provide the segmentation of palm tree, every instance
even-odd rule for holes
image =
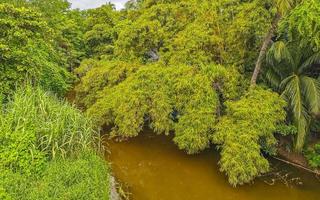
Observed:
[[[272,86],[278,90],[286,100],[288,103],[288,111],[292,121],[298,130],[295,143],[295,150],[301,152],[304,146],[306,137],[309,131],[311,120],[314,116],[320,112],[320,80],[318,79],[319,72],[315,71],[315,68],[319,67],[320,61],[320,51],[315,52],[310,48],[304,47],[299,47],[299,44],[292,44],[287,45],[283,42],[279,41],[274,43],[267,54],[267,62],[269,66],[267,72],[266,76]]]
[[[277,11],[271,24],[270,28],[263,41],[262,46],[260,50],[258,58],[256,62],[254,71],[251,80],[251,86],[255,86],[259,74],[261,70],[262,64],[266,56],[266,53],[268,49],[272,42],[272,38],[273,38],[277,30],[278,24],[284,15],[290,11],[294,6],[298,4],[302,0],[274,0],[275,8],[276,6]]]

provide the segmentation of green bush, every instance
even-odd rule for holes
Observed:
[[[0,168],[0,199],[7,200],[63,200],[96,200],[109,200],[109,170],[106,163],[98,156],[91,152],[85,152],[75,158],[64,159],[60,158],[51,162],[47,163],[41,176],[34,175],[30,176],[25,176],[7,169]]]
[[[30,162],[41,163],[40,160],[51,159],[60,156],[64,157],[71,156],[85,149],[92,148],[95,144],[95,140],[98,139],[98,133],[94,130],[90,120],[82,115],[82,113],[65,102],[59,102],[57,98],[45,92],[38,88],[27,87],[18,90],[10,101],[6,104],[0,117],[0,150],[1,154],[0,157],[5,164],[17,170],[24,168],[20,165],[32,166]]]
[[[100,143],[98,134],[93,127],[91,120],[86,117],[79,111],[65,102],[61,102],[56,97],[49,93],[43,91],[39,88],[28,87],[19,89],[6,104],[1,106],[0,119],[0,199],[93,199],[108,199],[108,169],[106,164],[94,151],[99,152]]]
[[[3,200],[18,200],[27,199],[28,189],[30,188],[32,179],[27,176],[23,175],[19,173],[15,173],[11,170],[4,167],[0,165],[0,199]]]
[[[320,144],[316,144],[313,148],[309,148],[305,153],[305,155],[308,161],[309,165],[313,168],[319,168],[320,166]]]
[[[135,63],[129,63],[121,61],[112,61],[100,60],[88,59],[83,61],[79,67],[75,71],[76,74],[81,77],[80,83],[76,86],[75,90],[77,93],[77,103],[85,107],[88,107],[95,103],[98,97],[97,93],[106,87],[112,87],[118,84],[124,80],[130,75],[138,70],[141,66]]]
[[[33,187],[30,191],[30,195],[29,199],[38,200],[46,200],[53,199],[58,200],[62,199],[75,200],[109,200],[109,170],[105,162],[98,156],[91,153],[83,153],[80,158],[74,159],[59,159],[50,163],[46,170],[44,171],[43,176]]]
[[[0,93],[10,96],[18,85],[25,84],[27,79],[28,80],[33,83],[39,83],[44,88],[55,92],[59,94],[65,93],[69,88],[69,84],[72,79],[72,75],[61,65],[61,58],[58,52],[55,48],[54,41],[52,37],[53,31],[48,25],[42,15],[32,10],[23,7],[18,8],[8,4],[0,4],[0,30],[1,28],[0,37]]]

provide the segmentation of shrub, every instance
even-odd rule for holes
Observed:
[[[9,146],[12,145],[15,150],[14,141],[18,143],[22,153],[29,152],[30,156],[37,157],[38,153],[30,150],[33,149],[40,152],[50,159],[59,156],[65,157],[74,154],[76,154],[84,149],[90,148],[94,146],[95,142],[99,135],[93,128],[92,122],[79,111],[65,102],[60,102],[55,96],[45,92],[39,88],[26,87],[18,90],[13,97],[4,107],[0,120],[1,125],[0,128],[1,145],[2,155],[6,155],[3,151],[9,151]],[[7,155],[15,155],[13,151]],[[21,161],[21,157],[19,157],[19,162]]]
[[[106,163],[98,156],[90,152],[82,153],[82,154],[79,158],[59,159],[51,162],[43,174],[43,178],[36,182],[30,191],[30,195],[29,199],[38,200],[46,200],[53,199],[57,200],[61,199],[88,200],[109,200],[109,170]]]
[[[49,93],[43,91],[39,88],[29,87],[19,89],[7,103],[3,105],[0,113],[0,199],[10,200],[15,199],[19,200],[30,199],[108,199],[108,169],[106,164],[94,151],[98,151],[100,146],[98,133],[94,129],[90,119],[86,117],[79,111],[65,102],[60,102],[56,97]]]
[[[1,28],[0,37],[0,93],[7,95],[11,95],[17,86],[25,83],[28,78],[33,83],[39,83],[44,88],[55,92],[61,95],[69,89],[69,83],[72,79],[71,74],[64,68],[60,66],[61,60],[57,51],[54,47],[53,38],[51,37],[52,31],[40,14],[32,10],[23,7],[17,8],[8,4],[0,4],[0,30]]]
[[[61,199],[92,200],[109,200],[109,170],[106,163],[98,156],[89,151],[87,152],[82,152],[78,157],[64,159],[60,158],[50,162],[45,167],[41,176],[38,176],[34,174],[30,176],[21,175],[20,173],[15,173],[9,169],[0,168],[0,199],[7,200],[46,200],[53,199],[57,200]]]
[[[313,148],[309,148],[305,153],[305,155],[308,161],[309,165],[313,168],[319,168],[320,166],[320,144],[316,144]]]
[[[75,73],[82,78],[81,79],[80,83],[76,86],[75,90],[77,93],[77,103],[85,107],[88,107],[95,103],[97,97],[97,93],[101,90],[106,87],[112,87],[118,84],[123,81],[131,74],[135,72],[140,68],[140,64],[121,62],[123,61],[108,61],[102,60],[98,61],[93,59],[87,59],[82,62],[79,68],[75,69]]]

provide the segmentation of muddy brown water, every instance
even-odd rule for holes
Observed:
[[[173,143],[169,137],[156,135],[150,131],[145,131],[139,136],[124,142],[108,141],[108,149],[107,158],[111,163],[113,172],[117,179],[131,194],[129,199],[136,200],[320,200],[320,181],[313,175],[276,161],[271,160],[273,172],[282,175],[280,176],[268,175],[257,179],[251,184],[234,188],[229,185],[224,174],[220,173],[218,164],[219,156],[216,150],[213,148],[197,155],[188,155],[178,149]],[[280,179],[281,176],[285,181],[276,181],[273,185],[273,179]],[[300,179],[296,181],[292,181],[296,178]]]

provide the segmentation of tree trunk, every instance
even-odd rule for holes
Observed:
[[[259,74],[261,70],[262,63],[265,57],[266,57],[266,53],[269,46],[271,44],[272,38],[277,30],[278,24],[281,18],[281,16],[278,12],[272,22],[271,28],[265,38],[259,54],[252,77],[251,82],[251,86],[255,86]]]

